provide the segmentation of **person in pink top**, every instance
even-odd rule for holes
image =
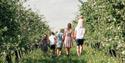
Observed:
[[[68,23],[66,30],[65,28],[64,37],[64,45],[66,49],[66,54],[69,55],[71,47],[72,47],[72,37],[73,39],[72,34],[72,27],[71,23]]]

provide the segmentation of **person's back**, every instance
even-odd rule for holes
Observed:
[[[55,54],[56,41],[57,40],[55,35],[54,32],[51,32],[51,36],[49,37],[50,43],[50,49],[51,49],[53,54]]]
[[[81,27],[76,27],[75,32],[76,30],[76,39],[83,39],[84,37],[85,32],[85,28]]]
[[[58,32],[57,35],[57,48],[61,48],[62,46],[63,37],[63,33],[62,32]]]
[[[63,37],[63,33],[61,32],[59,32],[58,34],[57,32],[57,36],[58,42],[62,42]]]
[[[43,39],[42,42],[42,48],[44,52],[47,52],[48,50],[48,40],[47,39]]]
[[[48,50],[48,42],[49,44],[48,36],[46,34],[45,36],[42,40],[40,46],[41,44],[41,49],[46,53]]]
[[[50,45],[54,45],[55,43],[55,37],[56,36],[52,35],[49,37],[50,43]]]
[[[43,47],[46,47],[48,44],[48,40],[47,39],[43,39],[43,41],[42,39]]]
[[[72,31],[68,30],[66,32],[66,37],[71,37],[71,32]]]
[[[72,40],[72,35],[71,37],[72,31],[70,30],[66,30],[65,33],[65,42],[64,40],[65,47],[70,48],[71,48],[72,42],[71,44]]]
[[[67,26],[66,30],[65,28],[64,37],[64,45],[66,49],[66,53],[68,57],[70,53],[70,49],[72,46],[72,37],[73,39],[72,31],[72,27],[71,23],[68,23]]]
[[[56,43],[57,47],[57,54],[58,56],[61,55],[61,51],[63,43],[62,44],[63,40],[63,33],[62,32],[58,32],[57,35],[57,45]]]

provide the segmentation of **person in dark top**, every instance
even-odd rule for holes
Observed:
[[[47,53],[48,52],[48,48],[49,40],[48,35],[45,35],[43,39],[41,40],[40,45],[41,48],[44,53]]]

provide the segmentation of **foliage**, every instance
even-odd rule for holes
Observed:
[[[4,52],[6,56],[7,57],[5,57],[7,61],[10,60],[11,62],[11,55],[13,54],[17,56],[15,57],[19,59],[22,56],[20,56],[23,50],[25,50],[26,51],[28,47],[33,45],[37,43],[39,39],[44,35],[42,34],[48,33],[49,29],[49,27],[44,19],[44,17],[43,16],[39,16],[38,14],[34,12],[30,9],[25,9],[27,8],[23,7],[23,3],[26,1],[23,0],[0,0],[0,50],[1,56]]]
[[[124,54],[125,48],[125,0],[89,0],[86,2],[84,2],[80,8],[80,14],[84,16],[85,22],[84,20],[84,25],[86,29],[86,33],[85,40],[86,38],[86,43],[89,43],[90,46],[95,48],[99,48],[97,49],[104,51],[106,53],[111,55],[112,56],[116,56],[122,58],[122,56],[125,57],[125,52]],[[74,24],[76,24],[75,22]]]

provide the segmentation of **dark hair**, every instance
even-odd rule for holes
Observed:
[[[43,38],[43,40],[47,40],[48,36],[46,33]]]
[[[72,26],[70,22],[69,24],[68,22],[67,27],[68,30],[72,28]]]
[[[55,33],[53,32],[50,33],[53,35],[55,35]]]

